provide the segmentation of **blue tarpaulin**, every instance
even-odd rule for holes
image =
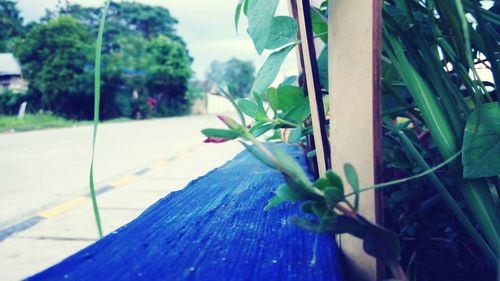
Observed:
[[[211,280],[288,280],[341,281],[341,276],[337,246],[332,236],[320,235],[300,229],[287,221],[291,216],[300,215],[300,204],[285,203],[265,212],[263,208],[276,189],[284,180],[281,174],[265,166],[247,152],[243,152],[224,165],[193,181],[184,189],[170,194],[153,205],[133,221],[86,248],[55,265],[29,278],[28,280]],[[282,146],[289,152],[307,169],[304,155],[300,149],[290,146]]]

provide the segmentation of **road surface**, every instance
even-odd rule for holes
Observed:
[[[88,196],[88,177],[91,148],[91,126],[6,134],[0,134],[0,203],[2,207],[0,214],[0,281],[19,280],[35,274],[94,242],[98,237],[90,200]],[[96,185],[104,235],[109,233],[131,221],[152,204],[173,191],[181,189],[190,181],[221,165],[243,149],[237,142],[218,144],[204,144],[201,129],[209,127],[225,127],[215,116],[193,116],[186,117],[104,124],[99,128],[95,166]]]
[[[0,230],[51,206],[88,192],[88,178],[91,149],[91,126],[55,129],[17,133],[0,134],[0,205],[3,209],[0,213]],[[184,117],[105,124],[99,126],[95,162],[95,180],[97,184],[135,169],[146,166],[158,160],[173,157],[182,152],[188,151],[202,142],[203,137],[199,130],[209,127],[220,127],[224,125],[214,116],[191,116]]]

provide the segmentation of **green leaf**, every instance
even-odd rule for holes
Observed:
[[[271,151],[276,158],[278,159],[282,166],[290,172],[294,174],[301,183],[305,185],[310,185],[310,183],[306,174],[302,168],[296,161],[296,160],[285,151],[279,147],[275,145],[271,145],[270,147]]]
[[[248,32],[253,41],[258,54],[262,53],[268,40],[269,35],[271,31],[272,23],[273,18],[279,2],[279,0],[248,0],[248,9],[247,13],[248,21]]]
[[[302,137],[302,134],[303,128],[300,126],[293,129],[292,128],[289,136],[288,141],[291,144],[295,144],[299,142],[301,137]]]
[[[326,172],[326,176],[331,185],[332,186],[340,188],[343,192],[344,189],[343,182],[341,178],[337,174],[330,170]]]
[[[297,193],[301,195],[304,200],[311,200],[315,201],[322,200],[322,196],[318,194],[313,190],[310,182],[305,182],[298,177],[293,178],[289,176],[285,176],[285,181],[289,188],[293,190]]]
[[[268,200],[268,204],[264,207],[264,210],[267,211],[279,204],[286,202],[286,201],[277,196],[274,196]]]
[[[323,190],[329,187],[332,187],[332,185],[328,179],[323,178],[319,178],[314,182],[314,186],[321,190]]]
[[[243,129],[242,125],[241,125],[233,119],[231,117],[223,115],[217,115],[218,118],[231,129],[236,130],[241,130]]]
[[[276,192],[276,195],[283,200],[288,201],[298,201],[304,199],[303,195],[301,193],[297,192],[289,187],[287,184],[283,184],[279,186]]]
[[[278,107],[278,94],[276,88],[270,87],[269,89],[268,87],[266,94],[269,105],[275,114],[277,113]]]
[[[323,202],[307,202],[301,206],[301,209],[303,212],[315,215],[319,217],[323,217],[325,214],[325,213],[329,211],[329,207]]]
[[[267,116],[265,112],[266,111],[262,111],[260,110],[256,112],[255,120],[259,122],[267,122],[271,120],[267,117]]]
[[[333,206],[332,207],[336,205],[344,200],[344,196],[343,192],[340,188],[336,187],[329,187],[324,190],[324,196],[325,200],[329,206]]]
[[[259,150],[254,146],[250,145],[247,144],[247,143],[240,141],[240,142],[251,154],[262,162],[269,167],[276,169],[276,165],[265,155]]]
[[[322,198],[313,187],[302,167],[297,163],[295,159],[286,152],[277,146],[271,145],[270,148],[273,155],[277,158],[281,165],[283,170],[285,170],[287,175],[285,175],[285,181],[292,189],[301,194],[305,198],[313,200],[318,200]]]
[[[282,64],[290,51],[294,48],[296,44],[292,44],[272,53],[267,59],[257,73],[251,92],[254,93],[261,94],[272,84],[276,77],[279,71]]]
[[[462,159],[464,167],[462,175],[466,178],[475,178],[496,176],[500,174],[500,104],[496,102],[480,105],[470,116],[467,121],[464,133],[463,150]]]
[[[266,49],[275,49],[297,40],[297,25],[296,21],[292,18],[287,16],[277,16],[272,19],[271,30],[267,42],[265,46]]]
[[[298,105],[308,99],[304,96],[304,90],[300,87],[295,86],[291,85],[281,84],[277,90],[278,106],[278,110],[282,110],[285,112],[289,112]]]
[[[106,21],[106,17],[110,6],[111,0],[107,0],[104,5],[99,25],[96,47],[95,58],[94,85],[94,113],[93,126],[92,147],[90,168],[89,175],[89,180],[90,196],[92,200],[93,211],[99,236],[101,239],[103,235],[102,226],[97,199],[97,195],[95,191],[94,174],[94,160],[97,132],[99,121],[99,114],[101,90],[101,60],[104,28]]]
[[[306,156],[307,158],[311,158],[316,157],[316,150],[312,150],[308,152]]]
[[[326,17],[322,15],[320,10],[316,8],[312,8],[311,11],[311,17],[313,33],[316,35],[320,35],[320,39],[325,43],[327,43],[328,37],[327,30],[328,32],[328,26]]]
[[[351,164],[347,163],[345,164],[344,165],[344,173],[348,182],[352,188],[355,195],[354,203],[354,207],[356,211],[357,210],[359,205],[359,181],[358,176],[355,169]]]
[[[205,136],[210,137],[218,138],[231,139],[235,139],[239,137],[240,135],[239,133],[232,130],[223,129],[207,128],[209,129],[204,129],[201,131]]]
[[[265,133],[274,128],[274,125],[271,123],[260,123],[260,122],[255,124],[250,128],[249,132],[255,137],[258,137]]]
[[[237,102],[238,106],[244,114],[250,117],[255,118],[258,107],[255,103],[247,99],[238,99]]]
[[[238,28],[239,20],[241,12],[241,10],[244,4],[245,0],[240,0],[237,5],[235,13],[235,28],[236,32],[238,32]]]
[[[309,100],[308,99],[304,99],[303,101],[287,113],[283,118],[284,119],[293,123],[297,124],[301,124],[310,114]]]
[[[245,0],[243,7],[243,11],[245,15],[248,15],[248,10],[249,0]]]
[[[318,58],[318,68],[320,83],[323,88],[327,90],[328,90],[328,47],[324,47]]]

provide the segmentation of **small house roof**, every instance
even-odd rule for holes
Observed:
[[[16,58],[10,53],[0,53],[0,76],[13,75],[21,75],[21,68]]]

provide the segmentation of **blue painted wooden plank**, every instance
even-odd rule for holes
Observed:
[[[277,172],[263,165],[247,152],[242,152],[233,160],[190,183],[187,187],[180,191],[172,193],[148,208],[141,216],[90,246],[27,280],[228,280],[320,280],[341,281],[337,247],[333,237],[304,231],[289,223],[287,218],[300,213],[298,204],[284,204],[266,212],[262,210],[279,184],[283,183],[283,177]],[[288,151],[306,168],[305,158],[302,151],[295,147],[282,146]],[[316,263],[311,263],[314,253],[316,253]]]

